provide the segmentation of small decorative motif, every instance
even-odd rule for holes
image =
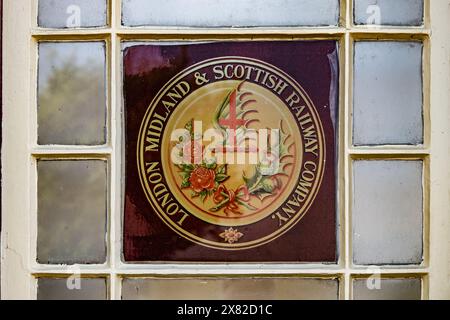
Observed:
[[[227,242],[230,244],[232,244],[238,241],[243,235],[243,233],[242,233],[237,230],[230,227],[230,228],[221,233],[219,236],[225,240],[225,242]]]

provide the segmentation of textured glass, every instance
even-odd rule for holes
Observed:
[[[422,53],[423,45],[419,42],[377,42],[369,41],[367,42],[356,42],[355,46],[354,79],[353,141],[355,145],[409,144],[414,145],[423,143],[423,115],[422,108],[423,104],[422,89]]]
[[[106,197],[107,193],[106,180],[106,162],[99,160],[76,160],[52,161],[45,160],[38,162],[38,230],[37,255],[39,263],[62,264],[87,263],[104,263],[106,255]]]
[[[38,278],[37,300],[107,300],[107,290],[106,279],[102,278],[84,278],[78,279],[56,278]]]
[[[423,224],[422,213],[423,209],[422,172],[422,161],[355,161],[353,172],[353,247],[354,263],[359,264],[421,264],[423,243],[422,244]]]
[[[369,279],[358,279],[353,281],[353,299],[356,300],[421,300],[421,279],[382,279],[378,290],[374,285],[375,280]]]
[[[174,299],[172,300],[201,299],[215,300],[222,299],[251,300],[253,299],[272,300],[280,299],[291,300],[314,300],[319,299],[334,300],[338,298],[338,280],[332,280],[309,279],[289,278],[264,278],[202,279],[123,279],[122,298],[128,300],[142,299],[143,300]]]
[[[51,28],[66,28],[89,27],[98,27],[106,25],[107,15],[107,0],[39,0],[39,5],[38,24],[40,27]]]
[[[404,26],[419,26],[423,24],[423,12],[424,7],[423,0],[354,0],[354,14],[355,24],[383,25]]]
[[[337,25],[339,16],[339,0],[262,0],[258,1],[248,0],[168,0],[164,1],[132,0],[123,0],[122,21],[125,26],[140,26],[144,25],[165,26],[225,27],[277,26],[306,26]]]
[[[77,145],[97,145],[106,143],[106,123],[105,46],[104,42],[44,42],[39,44],[38,112],[38,144]]]

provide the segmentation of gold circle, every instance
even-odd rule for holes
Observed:
[[[149,203],[156,213],[166,224],[170,228],[184,238],[207,247],[212,248],[226,250],[239,250],[257,247],[272,241],[288,231],[306,214],[318,192],[323,177],[325,162],[324,156],[326,153],[323,129],[320,119],[311,99],[299,84],[291,77],[279,69],[260,60],[249,58],[228,56],[230,57],[226,57],[214,58],[200,62],[188,68],[181,72],[169,81],[158,93],[153,99],[144,116],[139,132],[137,144],[137,163],[140,181]],[[231,244],[227,243],[213,241],[202,238],[183,229],[163,213],[162,209],[151,193],[145,173],[144,153],[145,129],[147,127],[156,106],[159,101],[172,87],[176,83],[188,75],[203,68],[214,65],[220,63],[243,63],[265,69],[269,70],[276,75],[284,79],[288,84],[292,86],[305,102],[309,110],[313,116],[313,120],[318,131],[319,156],[318,165],[318,174],[312,186],[310,194],[301,210],[285,224],[272,233],[259,239],[246,242],[240,242]]]
[[[170,142],[170,133],[177,129],[182,129],[190,120],[201,121],[203,134],[207,129],[213,129],[213,119],[216,108],[233,88],[236,88],[240,81],[234,80],[224,80],[226,81],[215,82],[200,88],[184,99],[175,109],[167,122],[161,145],[162,164],[168,186],[171,191],[186,210],[201,220],[212,224],[230,227],[247,225],[264,219],[282,205],[295,187],[297,182],[295,178],[300,175],[301,156],[303,152],[300,132],[294,118],[282,100],[272,92],[262,86],[248,82],[242,83],[241,91],[251,93],[248,99],[255,100],[245,108],[258,111],[247,118],[257,120],[249,123],[249,129],[259,130],[269,128],[278,129],[281,123],[285,132],[290,135],[286,142],[293,145],[288,149],[292,156],[283,158],[283,163],[286,163],[286,174],[277,176],[283,187],[272,195],[261,200],[256,197],[252,197],[249,204],[258,209],[253,211],[241,206],[238,213],[229,212],[223,209],[214,213],[208,210],[217,204],[211,196],[203,200],[198,197],[192,197],[190,188],[180,189],[182,181],[178,168],[170,159],[170,155],[177,142]],[[244,184],[243,175],[250,176],[255,172],[255,164],[228,164],[227,169],[229,177],[223,184],[230,190],[236,190]]]

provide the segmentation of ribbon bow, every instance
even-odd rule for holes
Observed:
[[[244,214],[239,210],[239,205],[245,206],[248,210],[255,210],[255,208],[248,203],[250,200],[250,194],[248,189],[246,185],[239,186],[235,191],[231,190],[228,190],[224,184],[220,184],[213,196],[213,200],[218,205],[210,210],[214,212],[221,210],[219,209],[225,208],[224,212],[228,217],[231,213],[240,215]]]

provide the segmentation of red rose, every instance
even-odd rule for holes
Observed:
[[[193,190],[198,193],[201,192],[206,189],[206,190],[210,190],[214,188],[215,182],[215,171],[211,169],[208,169],[204,167],[198,167],[192,172],[190,176],[189,181]]]

